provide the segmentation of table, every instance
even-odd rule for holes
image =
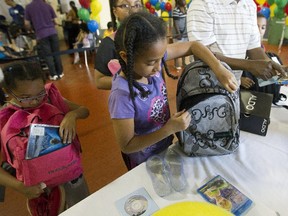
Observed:
[[[97,215],[106,216],[115,216],[119,215],[114,202],[142,187],[144,187],[159,207],[161,208],[176,202],[189,201],[204,201],[202,197],[196,193],[196,189],[202,185],[208,180],[218,174],[222,175],[224,178],[253,200],[254,204],[252,208],[248,211],[246,215],[257,216],[283,216],[288,215],[288,141],[288,110],[284,108],[273,106],[270,115],[271,122],[265,137],[241,131],[240,138],[240,146],[236,153],[224,156],[204,157],[199,157],[191,158],[184,155],[179,149],[178,144],[173,144],[171,147],[181,154],[184,162],[185,175],[189,184],[187,191],[181,193],[175,192],[164,198],[159,197],[154,191],[151,180],[148,174],[144,163],[133,169],[72,207],[61,214],[61,216],[74,216],[78,215],[93,216]]]

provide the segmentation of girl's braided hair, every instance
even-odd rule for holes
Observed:
[[[150,93],[149,91],[145,91],[145,89],[138,84],[134,79],[134,56],[143,52],[154,43],[160,40],[166,39],[166,26],[165,22],[161,19],[147,12],[138,12],[132,14],[122,22],[115,36],[115,46],[117,55],[123,71],[127,79],[130,93],[132,100],[137,95],[133,90],[133,86],[137,88],[140,91],[141,97],[147,97]],[[173,76],[169,71],[165,61],[162,59],[163,64],[167,75],[172,78],[176,79],[177,77]],[[127,56],[127,65],[125,62],[119,55],[120,51],[125,51]]]

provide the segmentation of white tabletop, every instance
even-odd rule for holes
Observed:
[[[271,122],[265,137],[241,131],[240,138],[240,146],[236,153],[224,156],[204,157],[187,157],[183,154],[185,174],[188,181],[189,185],[186,191],[182,193],[175,192],[164,198],[158,197],[153,188],[151,180],[146,170],[145,162],[91,195],[84,200],[62,213],[61,216],[79,216],[77,215],[94,216],[117,216],[119,214],[114,202],[142,187],[144,187],[159,207],[161,208],[176,202],[189,201],[204,201],[202,197],[196,193],[196,189],[202,185],[208,180],[218,174],[222,176],[255,202],[253,206],[245,215],[257,216],[288,215],[288,141],[288,110],[286,109],[273,106],[270,115]],[[179,152],[178,146],[174,144],[171,148],[175,149]]]

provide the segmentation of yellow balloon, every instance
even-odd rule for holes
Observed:
[[[275,3],[271,5],[270,8],[270,16],[271,18],[275,16],[274,12],[276,7],[277,7],[276,3]]]
[[[151,0],[143,0],[143,5],[144,5],[149,1]]]
[[[204,202],[192,202],[186,201],[188,202],[179,202],[163,208],[151,215],[154,216],[233,216],[233,214],[225,210],[224,209],[212,204]]]
[[[188,5],[191,1],[192,0],[186,0],[186,4]]]
[[[261,5],[262,5],[267,1],[265,0],[256,0],[257,3]]]
[[[90,3],[91,12],[94,14],[97,14],[98,15],[102,9],[102,5],[98,0],[94,0],[94,1]]]
[[[288,25],[288,15],[285,20],[285,23],[287,27]]]
[[[96,14],[92,13],[90,15],[90,19],[93,20],[98,21],[96,22],[100,23],[100,14]]]
[[[162,19],[167,22],[168,20],[169,22],[169,13],[167,11],[163,11],[161,14]]]

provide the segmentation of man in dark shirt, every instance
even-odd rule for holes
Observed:
[[[48,66],[50,74],[50,80],[55,80],[59,79],[63,77],[63,68],[61,59],[59,55],[50,55],[55,52],[59,52],[59,41],[57,33],[55,26],[56,22],[56,16],[55,12],[51,6],[42,0],[34,0],[26,6],[25,11],[25,24],[27,28],[31,28],[31,24],[33,24],[36,36],[39,56],[43,58],[46,62]]]

